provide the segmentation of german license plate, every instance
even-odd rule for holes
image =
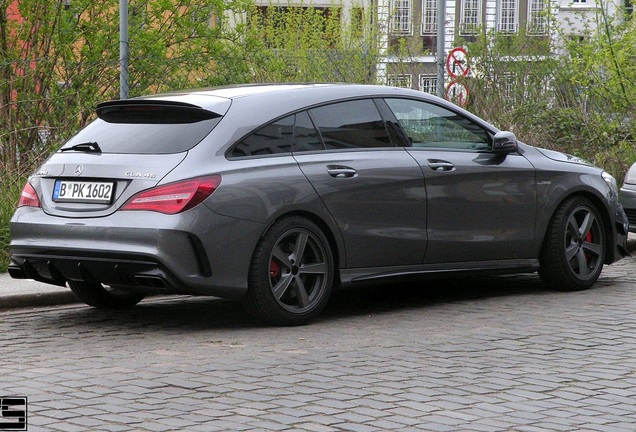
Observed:
[[[95,203],[110,203],[113,194],[114,186],[113,182],[74,181],[56,180],[53,192],[53,201],[60,202]]]

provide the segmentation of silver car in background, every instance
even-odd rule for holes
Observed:
[[[98,118],[63,145],[29,178],[11,222],[10,273],[14,278],[31,278],[51,284],[66,285],[86,304],[106,308],[129,307],[152,293],[208,295],[241,300],[249,312],[264,324],[301,325],[317,317],[335,286],[406,276],[452,274],[538,272],[548,286],[566,291],[592,287],[604,266],[624,256],[627,225],[614,178],[601,170],[569,155],[528,146],[457,106],[421,92],[388,87],[338,84],[236,85],[101,103],[96,110]]]
[[[629,222],[629,231],[636,232],[636,163],[631,165],[624,179],[623,185],[620,190],[620,198]]]

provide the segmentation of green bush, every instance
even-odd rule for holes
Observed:
[[[566,152],[592,162],[612,174],[620,184],[629,166],[636,160],[636,124],[633,120],[633,101],[636,97],[636,70],[627,59],[635,56],[636,26],[626,27],[609,23],[600,27],[589,26],[603,29],[603,33],[589,33],[583,41],[567,39],[563,46],[542,46],[543,55],[539,49],[536,53],[528,44],[534,41],[521,35],[509,35],[492,32],[483,34],[467,44],[468,53],[474,61],[471,67],[471,76],[464,80],[470,91],[470,111],[488,120],[500,128],[513,131],[520,140],[532,145]]]

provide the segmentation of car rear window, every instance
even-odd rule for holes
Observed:
[[[97,110],[99,117],[83,129],[63,146],[62,149],[83,143],[97,143],[103,153],[135,154],[166,154],[184,152],[196,146],[204,137],[208,135],[221,120],[222,116],[213,112],[185,104],[122,104],[109,103],[98,106]]]

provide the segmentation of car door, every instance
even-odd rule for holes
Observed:
[[[347,268],[387,267],[422,263],[425,248],[426,202],[423,174],[419,166],[403,147],[397,147],[385,125],[373,100],[365,99],[337,103],[319,107],[297,114],[293,154],[302,171],[313,186],[338,225],[344,239]]]
[[[428,210],[427,224],[428,244],[425,260],[427,264],[521,259],[531,257],[537,253],[531,249],[534,242],[536,203],[535,172],[530,162],[519,153],[507,154],[498,154],[491,151],[492,135],[483,127],[462,114],[425,101],[405,99],[385,99],[408,137],[409,144],[408,151],[420,165],[425,175]]]

